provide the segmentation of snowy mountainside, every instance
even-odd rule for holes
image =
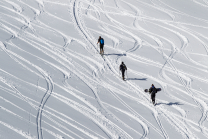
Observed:
[[[23,138],[36,139],[91,139],[163,139],[204,139],[208,138],[208,51],[208,1],[204,0],[123,0],[0,0],[0,129],[0,138],[5,139]],[[145,93],[143,89],[148,89],[152,84],[161,89],[156,95],[156,106],[152,104],[149,93]],[[127,65],[126,80],[123,82],[119,68],[122,61]],[[97,43],[99,35],[103,37],[105,42],[103,57],[99,53],[100,49]]]

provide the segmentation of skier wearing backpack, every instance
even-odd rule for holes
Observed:
[[[104,54],[104,48],[103,50],[104,46],[104,40],[100,35],[97,43],[97,44],[100,43],[100,54]]]
[[[149,94],[151,94],[152,103],[155,105],[155,99],[157,91],[157,90],[153,84],[152,85],[149,90]]]
[[[125,70],[127,70],[127,68],[125,64],[124,63],[123,61],[120,66],[120,70],[122,73],[122,77],[124,81],[125,78]]]

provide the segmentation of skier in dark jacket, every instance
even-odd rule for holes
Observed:
[[[157,91],[157,90],[153,84],[152,85],[149,90],[149,92],[151,95],[152,102],[155,106],[155,99]]]
[[[104,40],[100,35],[97,43],[97,44],[100,43],[100,54],[104,54],[104,48],[103,50],[104,46]]]
[[[120,70],[122,73],[122,77],[124,81],[125,78],[125,70],[127,70],[127,68],[125,64],[124,63],[123,61],[120,66]]]

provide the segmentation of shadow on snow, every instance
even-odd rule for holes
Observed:
[[[112,55],[122,56],[126,56],[126,54],[119,54],[114,53],[110,54],[103,54],[107,56]]]
[[[129,79],[125,79],[128,80],[147,80],[147,78],[127,78]]]
[[[171,106],[172,105],[184,105],[179,102],[170,102],[168,103],[157,103],[157,105],[163,104]]]

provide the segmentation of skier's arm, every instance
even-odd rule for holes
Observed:
[[[101,41],[100,40],[99,38],[97,44]]]
[[[151,94],[152,90],[151,86],[149,89],[149,93]]]

